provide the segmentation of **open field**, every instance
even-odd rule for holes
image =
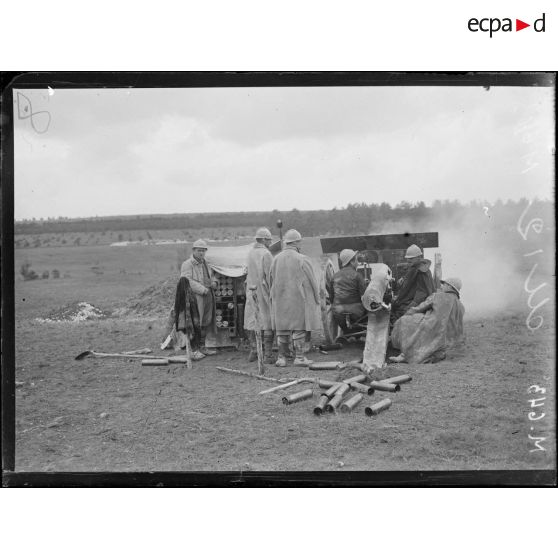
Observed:
[[[177,247],[157,246],[113,248],[103,246],[16,249],[16,273],[26,258],[36,271],[59,269],[61,279],[26,281],[16,276],[16,471],[269,470],[537,469],[555,467],[555,324],[550,310],[555,300],[545,306],[543,327],[531,333],[525,326],[526,298],[518,297],[517,305],[502,312],[466,321],[467,348],[452,354],[448,360],[432,365],[390,365],[383,376],[410,373],[414,380],[392,396],[393,407],[375,418],[365,417],[362,404],[351,414],[316,417],[310,412],[319,392],[316,387],[314,399],[287,407],[281,403],[281,392],[259,397],[258,392],[275,384],[218,372],[215,365],[256,371],[255,364],[246,364],[246,351],[226,351],[195,364],[190,372],[184,366],[142,367],[138,361],[99,359],[73,360],[83,350],[119,351],[150,347],[157,353],[163,332],[165,316],[114,318],[76,323],[38,323],[35,318],[45,316],[70,302],[86,301],[106,311],[123,305],[126,299],[176,273]],[[360,356],[358,345],[327,355],[312,353],[314,360],[348,360]],[[534,383],[548,390],[542,407],[531,408],[528,390]],[[316,374],[303,369],[269,367],[269,376],[296,377]],[[546,438],[543,451],[536,451],[530,433]],[[528,412],[547,413],[540,421],[529,420]],[[322,372],[323,378],[334,378],[337,372]],[[317,249],[309,244],[307,253]]]

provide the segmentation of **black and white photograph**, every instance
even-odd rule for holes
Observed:
[[[555,73],[473,74],[305,73],[155,74],[145,80],[125,74],[22,75],[4,92],[13,140],[13,210],[14,398],[3,397],[13,411],[13,472],[18,473],[102,473],[171,472],[217,475],[303,475],[307,483],[332,473],[373,480],[377,474],[446,473],[502,472],[541,472],[541,484],[556,474],[555,360]]]

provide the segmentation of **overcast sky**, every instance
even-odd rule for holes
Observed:
[[[395,204],[403,200],[430,204],[434,199],[485,200],[553,197],[554,100],[552,88],[517,87],[484,89],[469,87],[303,87],[293,88],[147,89],[45,90],[21,90],[14,92],[15,136],[15,219],[129,214],[308,209],[328,209],[358,202]]]

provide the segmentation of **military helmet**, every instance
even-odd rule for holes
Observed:
[[[297,230],[293,229],[289,229],[285,234],[283,238],[283,241],[288,244],[291,243],[302,240],[302,236],[301,235]]]
[[[208,244],[202,239],[197,239],[193,244],[193,248],[196,249],[196,248],[201,249],[207,250],[208,248]]]
[[[340,252],[339,260],[340,259],[341,266],[344,267],[350,263],[357,255],[357,252],[351,249],[345,249]]]
[[[422,251],[417,245],[413,244],[412,245],[408,247],[406,253],[404,257],[408,259],[420,256],[422,256]]]
[[[451,287],[459,294],[462,287],[462,282],[459,278],[455,277],[449,277],[451,278],[444,279],[439,282],[444,283]]]
[[[258,239],[266,239],[270,240],[273,238],[269,229],[265,227],[260,227],[256,232],[255,238]]]

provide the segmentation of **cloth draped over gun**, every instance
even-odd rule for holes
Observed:
[[[412,314],[405,315],[397,320],[392,331],[391,340],[393,347],[400,350],[405,356],[406,361],[413,364],[436,362],[446,357],[446,350],[463,341],[464,341],[463,318],[465,310],[456,293],[437,291],[416,307],[412,309]]]
[[[193,347],[197,347],[200,343],[201,338],[200,317],[195,296],[191,288],[189,280],[185,277],[181,277],[178,282],[175,297],[174,311],[175,327],[177,332],[182,331],[190,338]]]

